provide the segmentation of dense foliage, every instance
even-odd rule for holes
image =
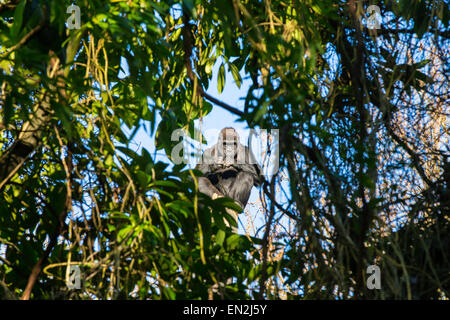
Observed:
[[[442,298],[450,295],[449,222],[450,200],[449,119],[449,4],[444,1],[418,0],[376,1],[286,0],[258,1],[252,0],[116,1],[75,0],[81,11],[80,28],[68,30],[70,0],[1,0],[0,5],[0,288],[0,293],[4,298],[79,299],[101,299],[314,298],[337,299],[362,298]],[[234,234],[225,224],[226,208],[235,206],[229,199],[210,200],[198,193],[191,177],[197,174],[183,165],[169,166],[144,149],[136,154],[133,139],[140,127],[156,138],[156,147],[170,155],[175,142],[171,141],[172,130],[181,128],[195,138],[194,121],[206,116],[214,108],[224,108],[251,128],[280,129],[280,172],[267,180],[261,192],[261,210],[266,222],[264,230],[247,235]],[[250,83],[243,108],[232,107],[206,92],[213,76],[217,79],[219,93],[231,79],[239,87],[244,80]],[[64,282],[69,265],[81,266],[84,284],[80,290],[69,290]],[[381,268],[382,290],[368,290],[366,267],[375,264]],[[380,29],[367,28],[368,5],[380,7]]]

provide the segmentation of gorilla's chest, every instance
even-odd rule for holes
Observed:
[[[208,179],[215,185],[220,182],[223,184],[227,184],[227,185],[232,183],[236,177],[238,173],[237,169],[233,167],[225,167],[223,168],[216,171],[215,170],[213,174],[208,175]]]

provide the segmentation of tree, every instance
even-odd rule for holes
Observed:
[[[377,1],[381,16],[380,29],[369,29],[366,24],[369,1],[193,1],[77,1],[81,13],[79,29],[67,29],[69,1],[10,1],[0,3],[0,108],[2,136],[0,154],[0,282],[6,298],[149,298],[154,299],[205,298],[441,298],[449,295],[448,222],[448,84],[449,6],[443,1]],[[133,136],[143,126],[156,138],[156,146],[169,156],[177,142],[171,140],[172,131],[180,128],[195,138],[195,121],[207,115],[213,107],[226,109],[251,128],[280,128],[280,172],[265,183],[261,196],[266,222],[263,234],[237,235],[225,226],[226,209],[235,207],[230,199],[206,199],[190,179],[195,173],[182,164],[173,166],[157,161],[145,148],[139,155],[132,147]],[[207,93],[215,64],[219,63],[218,92],[223,91],[227,69],[238,87],[243,80],[238,72],[245,71],[250,82],[242,111]],[[63,282],[70,265],[81,265],[84,277],[82,290],[69,291]],[[369,290],[366,286],[366,268],[374,263],[381,267],[382,290]],[[215,285],[220,288],[215,294],[209,289]],[[220,286],[233,276],[235,281]]]

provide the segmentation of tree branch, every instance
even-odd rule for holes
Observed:
[[[59,216],[58,226],[56,231],[51,235],[49,243],[42,256],[39,260],[34,266],[30,275],[28,279],[27,285],[21,297],[21,300],[29,300],[31,295],[32,290],[36,282],[44,264],[45,264],[51,252],[56,245],[58,237],[62,232],[64,228],[66,218],[68,213],[71,209],[72,201],[71,183],[72,177],[73,165],[72,158],[72,154],[69,149],[67,152],[67,158],[63,158],[63,165],[65,169],[67,182],[66,183],[66,198],[64,206]],[[61,139],[59,136],[58,131],[56,131],[58,138],[61,144]],[[61,153],[63,150],[61,147]]]
[[[201,89],[200,95],[201,93],[201,96],[219,106],[234,114],[238,115],[238,116],[242,117],[246,114],[245,113],[236,108],[229,105],[213,97],[207,93],[203,91],[203,88],[199,88]]]
[[[0,156],[0,190],[4,187],[17,172],[31,154],[36,150],[40,143],[41,139],[41,134],[44,126],[50,121],[51,113],[50,99],[45,92],[41,101],[37,106],[34,115],[22,127],[21,132],[10,148],[4,154]],[[48,77],[51,78],[62,75],[67,76],[70,69],[66,66],[65,70],[60,68],[60,62],[51,49],[49,52],[50,60],[48,68]],[[66,51],[66,55],[70,64],[80,45],[80,39],[84,33],[79,33],[69,41]],[[22,45],[45,24],[45,19],[43,19],[40,24],[24,37],[13,49],[17,49],[19,45]],[[63,79],[58,80],[57,89],[50,85],[49,90],[57,90],[59,87],[59,92],[62,97],[66,97],[64,89],[65,85]],[[44,11],[43,16],[46,16]]]
[[[43,14],[43,18],[40,23],[40,24],[35,27],[20,40],[17,44],[10,48],[8,50],[6,54],[7,57],[11,52],[12,52],[16,50],[21,46],[24,44],[35,34],[44,26],[46,20],[45,19],[45,11]]]

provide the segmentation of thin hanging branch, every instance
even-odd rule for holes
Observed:
[[[270,204],[270,208],[269,215],[268,219],[266,223],[265,230],[262,241],[262,263],[261,276],[259,282],[259,287],[260,287],[258,295],[259,295],[258,299],[264,299],[264,295],[266,290],[266,282],[268,277],[267,272],[267,264],[269,244],[269,239],[272,225],[275,214],[275,202],[271,200]],[[274,195],[275,189],[275,176],[273,176],[270,182],[270,193]]]

